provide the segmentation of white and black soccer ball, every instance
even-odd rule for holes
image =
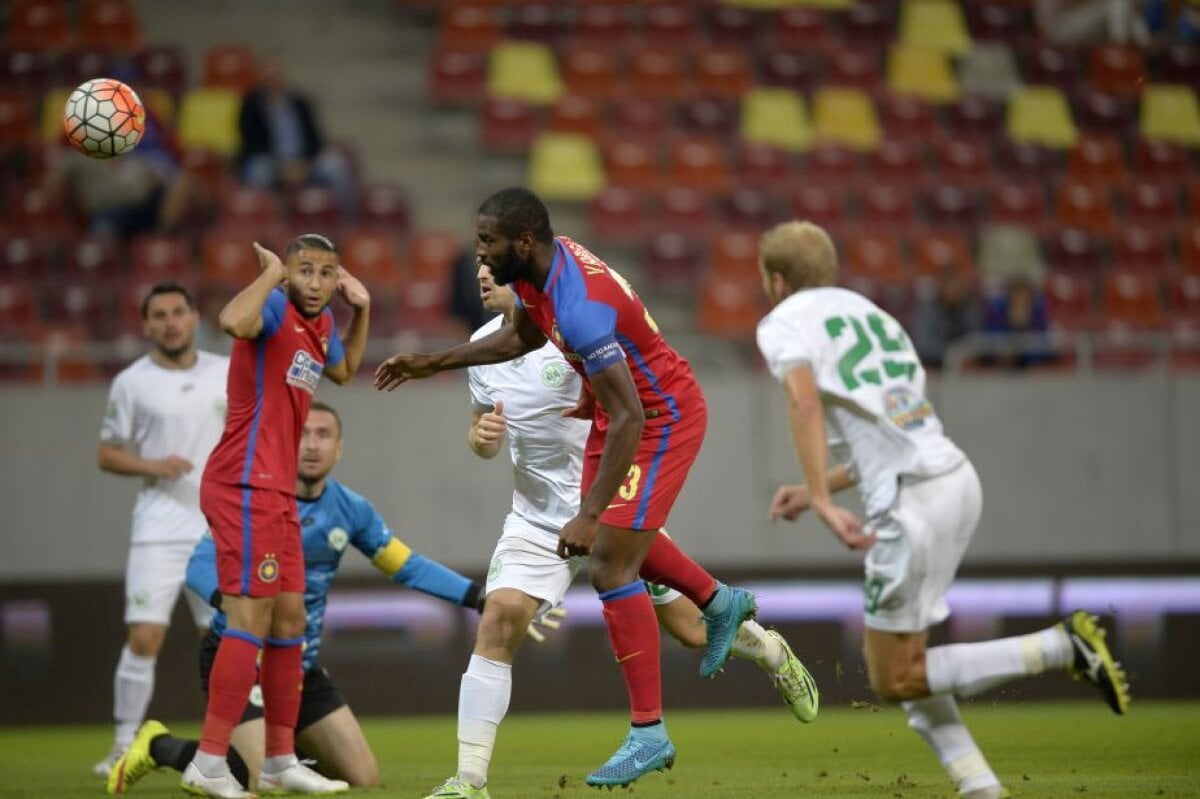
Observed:
[[[128,153],[136,147],[144,132],[145,120],[145,108],[135,91],[123,82],[109,78],[97,78],[83,83],[70,94],[64,109],[64,128],[67,138],[74,147],[89,157],[105,159]]]

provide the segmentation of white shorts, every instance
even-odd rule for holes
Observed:
[[[950,615],[945,597],[978,524],[982,503],[982,492],[978,477],[970,461],[965,461],[950,472],[931,478],[903,477],[894,507],[874,527],[879,539],[867,553],[865,563],[865,623],[868,628],[888,632],[906,633],[923,631],[945,620]]]
[[[194,620],[198,628],[207,628],[213,612],[207,601],[184,589],[186,568],[195,545],[191,543],[147,544],[135,544],[130,547],[125,581],[126,595],[125,624],[150,623],[169,625],[172,612],[181,591],[185,594]]]
[[[586,563],[586,557],[576,557],[564,560],[557,555],[558,537],[519,518],[510,514],[505,521],[502,536],[498,542],[489,567],[485,589],[485,596],[500,588],[512,588],[541,601],[537,614],[539,618],[545,612],[561,603],[571,582]]]

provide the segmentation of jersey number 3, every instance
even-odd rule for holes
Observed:
[[[854,334],[854,342],[838,361],[838,371],[847,390],[852,391],[864,383],[882,385],[884,376],[890,380],[901,377],[911,380],[915,374],[917,365],[906,335],[893,320],[889,319],[896,328],[896,335],[892,336],[886,331],[884,315],[872,313],[865,317],[866,327],[859,318],[848,316],[836,316],[827,318],[823,324],[831,339],[838,340],[849,331]],[[876,350],[876,345],[885,355],[878,361],[883,370],[872,365],[859,368]],[[867,327],[874,336],[868,336]]]

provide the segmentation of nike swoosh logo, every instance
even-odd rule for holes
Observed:
[[[643,760],[639,759],[636,754],[633,761],[635,769],[640,770],[646,767],[653,759],[653,757]],[[659,751],[655,751],[655,755],[657,755]]]
[[[1078,635],[1072,634],[1075,643],[1078,650],[1084,657],[1088,664],[1086,671],[1089,678],[1094,682],[1098,681],[1099,677],[1099,673],[1103,664],[1102,659],[1096,654],[1089,649]]]
[[[616,657],[616,662],[620,664],[631,659],[632,658],[637,656],[643,654],[644,650],[640,650],[630,654],[623,657]]]
[[[306,332],[306,328],[301,325],[296,324],[298,325],[294,325],[294,331],[298,333],[302,333]]]
[[[626,506],[630,503],[614,503],[607,506],[606,509],[613,509]]]

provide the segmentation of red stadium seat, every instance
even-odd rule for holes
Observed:
[[[1033,32],[1029,9],[1020,4],[1001,2],[972,2],[964,5],[971,35],[977,40],[1016,43]]]
[[[922,143],[909,139],[888,137],[881,141],[878,148],[868,156],[868,169],[874,180],[889,183],[908,182],[915,185],[927,177]]]
[[[83,43],[90,46],[104,47],[118,52],[131,53],[137,50],[141,44],[141,30],[135,10],[127,0],[86,0],[83,5],[80,24],[80,36]]]
[[[979,95],[964,95],[956,101],[948,105],[946,111],[946,122],[949,130],[959,136],[979,136],[990,138],[997,136],[1003,129],[1005,117],[1003,108],[999,102],[992,98]]]
[[[823,49],[830,41],[826,14],[819,9],[799,6],[783,7],[776,12],[768,28],[771,46],[786,49],[809,51]]]
[[[1183,317],[1193,321],[1200,321],[1200,274],[1178,274],[1168,277],[1168,294],[1172,316]]]
[[[663,104],[644,98],[627,98],[615,103],[613,108],[614,122],[614,133],[608,140],[643,139],[658,141],[667,137],[671,132],[672,123]]]
[[[1059,223],[1064,226],[1075,227],[1106,236],[1111,236],[1116,227],[1112,204],[1108,192],[1097,188],[1089,182],[1068,181],[1060,186],[1056,194],[1056,209]]]
[[[903,256],[900,239],[893,233],[881,232],[873,225],[858,230],[847,236],[841,260],[847,279],[864,279],[880,285],[892,284],[907,285],[911,277]]]
[[[47,318],[48,323],[61,326],[79,327],[87,331],[90,337],[103,339],[111,337],[116,328],[114,300],[114,283],[106,285],[89,282],[66,281],[57,284],[45,294]]]
[[[1023,52],[1019,53],[1018,61],[1022,65],[1025,82],[1029,84],[1053,86],[1068,92],[1078,84],[1080,79],[1080,59],[1077,53],[1045,43],[1035,43],[1030,47],[1022,48]]]
[[[686,137],[678,140],[670,146],[669,163],[671,180],[674,184],[716,192],[726,190],[730,183],[730,172],[727,152],[722,143],[705,137]]]
[[[70,282],[94,285],[112,284],[120,280],[124,263],[123,255],[113,239],[105,237],[87,236],[71,243],[66,249],[64,268],[64,278]]]
[[[991,179],[994,175],[990,149],[986,141],[976,137],[951,137],[943,140],[940,146],[934,148],[938,177],[941,182],[965,184],[982,184]]]
[[[411,214],[409,202],[406,192],[400,187],[388,184],[371,184],[363,188],[360,198],[359,220],[360,226],[384,229],[395,234],[403,235],[408,232],[411,222]]]
[[[86,383],[95,381],[102,376],[95,362],[86,352],[89,343],[96,338],[95,332],[78,326],[59,325],[38,331],[35,341],[43,352],[54,352],[52,358],[39,357],[37,362],[28,367],[25,377],[34,382]],[[53,374],[45,374],[47,360],[53,361]]]
[[[968,238],[958,230],[921,230],[912,236],[913,266],[918,276],[936,278],[950,270],[973,282],[975,277],[975,268],[970,252]]]
[[[281,215],[274,193],[268,190],[239,184],[235,184],[228,187],[220,196],[218,210],[218,223],[228,225],[238,225],[249,227],[274,224],[281,220]]]
[[[30,99],[24,92],[0,88],[0,151],[13,150],[21,148],[34,141],[34,127]]]
[[[336,194],[332,189],[321,186],[307,186],[290,194],[287,199],[287,215],[290,226],[297,232],[317,232],[336,238],[338,229],[344,219]]]
[[[1075,146],[1068,153],[1068,175],[1072,180],[1092,183],[1098,186],[1112,186],[1127,180],[1127,174],[1124,157],[1120,143],[1114,136],[1101,134],[1086,134],[1080,136]]]
[[[480,53],[453,49],[437,49],[429,57],[426,84],[426,96],[434,103],[445,105],[473,104],[483,99],[486,92],[487,63],[485,55]]]
[[[736,184],[769,188],[786,188],[794,183],[796,179],[795,171],[791,153],[781,149],[753,142],[739,141],[737,148],[735,171]]]
[[[607,146],[604,153],[607,179],[610,185],[650,189],[657,188],[662,182],[664,175],[659,157],[659,148],[643,141],[629,140],[616,142]]]
[[[151,45],[138,52],[134,59],[134,65],[139,77],[139,86],[164,89],[177,96],[181,94],[188,85],[188,78],[186,61],[179,47],[174,45]]]
[[[858,181],[862,177],[861,166],[857,154],[845,146],[831,143],[822,143],[812,147],[805,153],[801,177],[807,182],[823,182],[837,185],[843,188]]]
[[[712,267],[714,272],[733,276],[758,275],[758,249],[759,233],[755,231],[741,230],[739,231],[723,231],[715,237],[712,247]]]
[[[13,227],[25,233],[50,238],[61,238],[69,232],[73,226],[65,211],[63,198],[51,189],[34,185],[29,186],[15,186],[10,190],[7,208],[6,222]]]
[[[763,85],[785,88],[804,93],[810,92],[816,85],[822,72],[821,55],[806,51],[799,51],[790,47],[775,49],[768,49],[761,54],[759,70]]]
[[[465,243],[457,233],[446,231],[418,231],[411,237],[409,257],[409,273],[413,278],[442,280],[449,286],[449,277],[455,261],[463,250]]]
[[[137,237],[132,243],[130,253],[130,263],[132,270],[132,278],[136,281],[149,284],[171,280],[190,283],[195,275],[194,263],[186,241],[180,237],[163,234],[148,234]]]
[[[1086,132],[1105,133],[1124,135],[1136,128],[1136,109],[1129,97],[1090,87],[1085,87],[1074,94],[1073,101],[1073,117],[1078,126]]]
[[[735,274],[713,272],[707,275],[701,282],[696,321],[697,327],[706,334],[743,342],[753,341],[758,323],[766,311],[761,284],[755,271],[745,274]]]
[[[677,49],[699,43],[699,31],[695,14],[689,5],[681,3],[663,2],[645,6],[643,17],[643,36],[648,41],[668,49]]]
[[[36,50],[66,50],[72,43],[72,35],[70,30],[68,4],[62,0],[17,0],[11,7],[8,15],[6,40],[9,47]]]
[[[896,20],[894,3],[871,0],[862,0],[849,5],[844,14],[843,23],[843,34],[847,39],[880,48],[895,37]]]
[[[761,231],[781,220],[773,196],[768,190],[750,186],[737,186],[721,197],[720,204],[725,227],[734,230],[748,230]]]
[[[505,99],[489,98],[483,108],[480,123],[483,148],[492,153],[522,154],[528,151],[540,129],[538,115],[532,106],[522,102]]]
[[[583,4],[576,13],[572,32],[574,40],[572,46],[567,48],[568,53],[577,47],[580,41],[590,45],[599,45],[606,46],[616,42],[626,41],[630,30],[626,9],[618,5],[602,3]]]
[[[1184,226],[1179,235],[1180,255],[1180,266],[1185,273],[1200,275],[1200,222],[1193,222]]]
[[[793,204],[793,214],[796,219],[810,221],[829,230],[839,230],[844,228],[849,221],[848,194],[845,189],[832,185],[811,184],[805,183],[798,188],[792,196]]]
[[[349,272],[368,286],[373,296],[379,295],[381,299],[394,299],[398,296],[403,279],[403,265],[396,235],[389,232],[365,229],[356,229],[343,236],[338,244],[342,263]]]
[[[649,277],[659,288],[668,290],[694,286],[694,281],[701,270],[703,255],[701,244],[692,236],[672,231],[658,231],[652,235],[646,245],[644,265]]]
[[[1132,224],[1123,226],[1118,230],[1115,241],[1114,263],[1119,268],[1164,273],[1169,269],[1172,263],[1169,241],[1160,228]]]
[[[939,132],[939,127],[937,118],[931,105],[921,98],[884,92],[877,100],[876,104],[880,122],[886,134],[886,139],[897,139],[921,142],[928,142]]]
[[[764,19],[749,9],[723,5],[717,5],[707,9],[706,20],[710,38],[719,43],[735,45],[747,52],[751,51],[753,46],[758,41]]]
[[[550,130],[558,132],[580,134],[597,140],[604,130],[604,122],[601,111],[601,105],[593,98],[579,94],[564,94],[551,109],[548,124]]]
[[[64,58],[62,68],[64,84],[68,86],[76,86],[99,75],[107,75],[112,73],[113,67],[118,60],[110,51],[93,47],[84,49],[75,49]]]
[[[1083,331],[1093,329],[1097,323],[1097,314],[1093,283],[1090,278],[1080,275],[1068,273],[1052,272],[1047,278],[1044,288],[1047,304],[1047,313],[1051,327],[1058,330],[1071,331]]]
[[[621,84],[619,76],[617,55],[604,43],[574,45],[566,49],[561,55],[561,73],[567,90],[571,93],[593,98],[610,99],[618,94]]]
[[[1009,178],[1021,178],[1043,182],[1048,178],[1059,174],[1063,168],[1060,154],[1041,145],[1015,141],[1006,138],[999,142],[997,149],[997,166],[1000,173]]]
[[[1047,210],[1045,193],[1041,183],[1034,181],[1007,181],[996,184],[990,191],[989,201],[988,222],[1035,227],[1045,222]]]
[[[31,282],[5,274],[0,274],[0,337],[7,341],[28,340],[34,336],[40,324],[40,318],[38,298]]]
[[[716,220],[713,211],[710,195],[701,189],[680,185],[670,185],[659,194],[658,226],[660,230],[684,233],[692,237],[705,236],[714,229]]]
[[[616,243],[633,244],[643,243],[651,230],[650,211],[645,195],[636,190],[620,186],[610,186],[599,193],[589,202],[588,209],[589,228],[593,236]]]
[[[512,10],[512,16],[507,27],[507,38],[540,42],[552,45],[561,36],[563,29],[560,17],[554,4],[548,3],[533,2],[520,4]]]
[[[744,50],[739,48],[719,47],[706,47],[697,54],[694,66],[694,77],[697,89],[702,96],[732,100],[740,99],[751,87],[753,81],[751,67]]]
[[[1053,230],[1048,236],[1044,247],[1048,263],[1052,269],[1079,274],[1093,275],[1099,272],[1104,262],[1104,244],[1087,230],[1075,227],[1061,227]]]
[[[9,87],[40,95],[53,88],[56,80],[54,59],[51,53],[28,49],[12,48],[0,51],[0,86]]]
[[[736,132],[739,120],[739,112],[737,106],[728,101],[700,98],[682,102],[679,112],[684,132],[691,135],[701,135],[724,138],[729,138]]]
[[[1193,43],[1176,43],[1162,49],[1159,54],[1157,70],[1159,82],[1184,84],[1196,86],[1200,79],[1200,54]]]
[[[32,236],[25,233],[14,233],[0,238],[0,275],[4,278],[15,278],[36,280],[48,275],[50,271],[52,249],[50,243],[44,237]]]
[[[1173,227],[1179,223],[1182,217],[1174,182],[1169,181],[1145,179],[1134,179],[1125,190],[1126,219],[1136,224],[1157,227]]]
[[[1145,330],[1165,330],[1167,321],[1160,295],[1160,282],[1157,276],[1136,272],[1117,270],[1105,276],[1102,286],[1104,311],[1108,320],[1117,322],[1132,329]]]
[[[248,91],[256,85],[258,78],[258,65],[253,50],[243,45],[229,44],[210,47],[204,54],[203,71],[203,85],[207,87],[220,87],[242,92]]]
[[[213,229],[205,235],[201,243],[202,263],[201,277],[207,289],[221,292],[238,291],[253,280],[260,270],[257,257],[251,245],[258,235],[256,229],[219,227]]]
[[[872,91],[880,87],[883,82],[880,58],[880,49],[873,46],[858,44],[846,44],[830,52],[826,67],[824,85],[856,88]]]
[[[443,12],[439,34],[439,46],[450,49],[484,52],[489,50],[500,41],[502,34],[498,9],[481,4],[458,3],[448,5]]]
[[[925,207],[926,215],[931,225],[939,227],[950,227],[960,230],[973,233],[980,220],[980,211],[978,193],[974,188],[953,183],[937,183],[929,188],[925,194]]]
[[[1134,170],[1138,177],[1179,180],[1190,176],[1191,166],[1187,151],[1180,145],[1166,140],[1138,138],[1134,154]]]
[[[682,57],[678,52],[651,46],[637,50],[630,55],[628,70],[629,75],[628,84],[631,91],[638,97],[663,102],[676,102],[689,95],[693,88],[686,75]]]
[[[859,197],[859,208],[862,223],[871,229],[880,227],[896,230],[912,226],[916,219],[915,209],[916,203],[914,193],[903,183],[889,184],[877,183],[865,187]]]
[[[1146,69],[1142,53],[1136,48],[1112,44],[1092,46],[1088,55],[1088,80],[1092,87],[1117,94],[1136,95],[1141,93],[1146,82]]]

